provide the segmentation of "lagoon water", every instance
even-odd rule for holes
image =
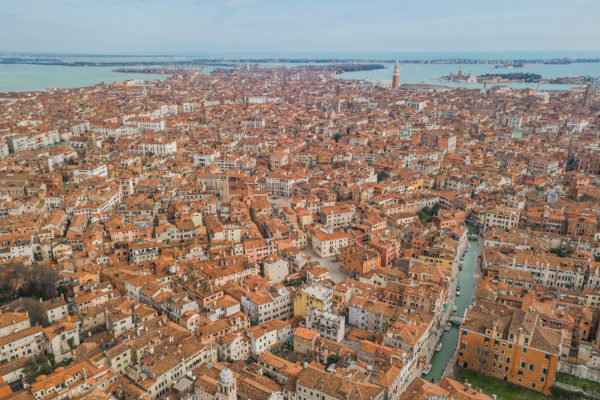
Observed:
[[[472,64],[462,65],[463,75],[472,73],[476,75],[489,74],[503,74],[517,72],[538,74],[545,78],[572,77],[583,76],[600,77],[600,63],[547,64],[538,63],[526,68],[514,68],[510,69],[492,68],[485,64]],[[472,84],[440,82],[439,78],[447,74],[458,74],[459,64],[400,64],[400,83],[415,83],[434,84],[457,87],[482,88],[483,84]],[[339,75],[342,79],[362,79],[380,81],[391,80],[394,63],[385,63],[385,69],[366,71],[351,72]],[[540,88],[544,90],[564,90],[569,88],[573,85],[553,84],[540,84]],[[507,83],[502,85],[518,88],[530,87],[537,88],[538,83]],[[495,85],[487,85],[490,87]]]
[[[428,53],[364,53],[262,54],[256,53],[224,54],[215,54],[208,56],[185,55],[171,56],[125,56],[121,57],[93,56],[48,56],[66,61],[171,61],[228,57],[232,60],[238,58],[302,58],[313,59],[324,58],[369,60],[373,59],[386,60],[385,69],[344,73],[338,77],[349,79],[363,79],[381,81],[391,80],[394,59],[435,59],[458,58],[487,59],[533,59],[570,57],[591,58],[600,57],[600,52],[510,52],[498,53],[494,52]],[[102,82],[109,83],[131,79],[141,79],[146,80],[165,79],[167,75],[151,74],[121,73],[112,71],[118,67],[87,67],[21,64],[0,64],[0,92],[41,90],[47,88],[68,88],[94,85]],[[575,63],[571,64],[531,64],[531,68],[493,69],[487,64],[463,64],[463,74],[472,72],[476,74],[522,72],[538,74],[545,78],[584,76],[600,77],[600,63]],[[439,78],[450,73],[457,73],[459,64],[401,64],[400,69],[400,83],[414,83],[437,84],[475,88],[483,86],[478,84],[460,84],[439,82]],[[312,62],[298,63],[280,62],[282,63],[259,63],[265,67],[293,67],[303,65],[316,65]],[[539,85],[544,90],[569,89],[569,85],[547,85]],[[509,83],[510,87],[537,87],[537,84]],[[207,72],[213,71],[214,67],[206,67]]]
[[[165,79],[166,75],[126,73],[113,72],[114,67],[78,67],[46,65],[14,64],[0,64],[0,92],[6,92],[35,91],[47,88],[69,88],[91,86],[102,82],[109,83],[131,79],[142,79],[146,80]]]

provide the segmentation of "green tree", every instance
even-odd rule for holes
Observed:
[[[385,171],[380,171],[377,175],[377,182],[381,182],[389,178],[389,174]]]
[[[48,364],[44,364],[39,367],[39,375],[48,375],[52,373],[53,372],[53,368],[49,365]]]
[[[417,216],[419,217],[422,222],[426,223],[430,222],[433,218],[433,216],[439,215],[438,214],[440,208],[440,204],[439,203],[435,203],[430,209],[427,205],[424,208],[417,212]]]
[[[53,372],[54,366],[49,363],[54,363],[54,356],[51,357],[41,354],[35,357],[27,359],[24,364],[23,369],[23,374],[25,381],[29,383],[33,383],[38,376],[43,375],[47,375]]]
[[[333,364],[337,364],[340,360],[340,359],[339,355],[335,354],[329,355],[326,361],[326,366],[328,367]]]
[[[35,357],[35,362],[39,365],[45,364],[48,363],[48,357],[43,354],[39,354],[39,355]]]
[[[38,372],[39,368],[35,361],[30,358],[25,361],[23,368],[23,375],[26,382],[30,383],[34,382],[36,377],[38,376]]]
[[[559,257],[564,258],[570,256],[575,250],[574,246],[570,244],[561,244],[560,246],[555,248],[551,248],[550,251],[551,252],[555,254]]]

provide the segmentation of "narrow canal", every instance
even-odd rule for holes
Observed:
[[[470,304],[473,292],[473,285],[474,279],[473,274],[478,253],[478,244],[477,240],[469,240],[469,249],[466,254],[463,263],[463,268],[459,271],[458,280],[458,284],[460,287],[460,296],[456,297],[454,303],[457,307],[457,311],[452,314],[462,317]],[[441,378],[443,372],[454,353],[458,344],[458,338],[460,329],[458,325],[452,324],[450,331],[443,333],[440,340],[442,344],[442,348],[439,352],[435,352],[430,362],[432,367],[429,373],[423,377],[425,380],[438,382]]]

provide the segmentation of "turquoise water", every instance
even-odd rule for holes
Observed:
[[[0,92],[21,91],[35,91],[47,88],[72,88],[77,87],[92,86],[102,82],[109,83],[131,79],[153,80],[157,79],[164,80],[168,75],[150,74],[120,73],[111,71],[116,67],[84,67],[50,66],[22,64],[0,64]]]
[[[572,64],[531,64],[530,68],[494,69],[485,64],[468,64],[462,66],[463,74],[468,74],[472,72],[476,75],[486,74],[519,72],[539,74],[544,78],[570,77],[583,76],[600,77],[600,63],[574,63]],[[472,84],[440,82],[439,78],[447,74],[458,74],[459,64],[400,64],[400,83],[413,83],[434,84],[457,87],[482,88],[483,84]],[[386,63],[385,69],[344,73],[339,76],[346,79],[362,79],[380,81],[391,81],[392,78],[394,63]],[[541,84],[540,88],[544,90],[566,90],[573,85]],[[507,83],[503,84],[514,88],[521,88],[530,87],[537,88],[538,84],[534,83]]]
[[[364,79],[382,81],[391,81],[394,59],[441,59],[456,58],[487,59],[542,59],[567,57],[594,58],[600,57],[600,51],[582,51],[580,52],[485,52],[397,53],[301,53],[228,53],[201,55],[137,56],[59,56],[48,55],[47,57],[68,61],[181,61],[201,58],[206,59],[229,57],[233,62],[235,58],[308,58],[313,59],[324,58],[372,60],[390,60],[382,70],[364,71],[341,74],[340,77],[350,79]],[[17,64],[0,64],[0,92],[41,90],[47,88],[68,88],[94,85],[102,82],[109,83],[131,79],[141,79],[146,80],[165,79],[165,75],[122,73],[113,72],[114,67],[82,67]],[[573,76],[587,76],[600,77],[600,63],[576,63],[563,65],[532,64],[532,68],[492,69],[486,64],[463,64],[463,73],[472,72],[476,74],[519,72],[537,73],[546,78]],[[457,73],[459,64],[402,64],[400,68],[400,83],[419,83],[476,88],[483,87],[478,84],[441,83],[439,78],[450,73]],[[299,63],[275,62],[258,64],[265,67],[294,67],[304,65],[316,65],[312,62]],[[570,85],[540,85],[543,90],[568,89]],[[537,87],[537,84],[509,83],[510,87]],[[207,72],[212,71],[213,67],[206,67]],[[24,57],[17,53],[10,56]]]
[[[455,304],[458,310],[452,314],[462,317],[469,306],[471,301],[473,290],[473,273],[478,252],[478,244],[476,240],[469,240],[470,248],[464,259],[463,268],[459,273],[458,279],[461,295],[455,298]],[[430,362],[432,366],[431,371],[423,378],[429,381],[433,378],[437,383],[441,378],[441,376],[449,361],[455,351],[458,344],[459,334],[460,329],[458,325],[452,324],[451,330],[443,333],[440,340],[442,344],[442,349],[434,354]]]

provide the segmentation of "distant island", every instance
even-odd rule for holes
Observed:
[[[523,68],[530,68],[532,64],[516,63],[502,63],[504,64],[499,64],[491,65],[490,68],[499,69],[504,69]]]
[[[580,85],[587,84],[592,82],[592,78],[584,76],[575,77],[543,78],[540,74],[518,72],[499,74],[484,74],[480,75],[468,74],[469,75],[463,74],[461,70],[459,70],[458,74],[451,74],[443,76],[439,79],[445,82],[464,83],[471,84],[480,83],[493,84],[514,82],[521,83],[533,83],[556,84],[561,84]]]
[[[381,64],[330,64],[332,65],[314,66],[304,66],[305,69],[316,69],[328,71],[332,71],[338,73],[383,69],[386,67]],[[181,68],[168,68],[149,67],[145,68],[119,68],[113,69],[114,72],[125,73],[156,74],[162,74],[173,75],[180,74],[185,70]]]
[[[477,77],[479,83],[486,83],[509,82],[524,82],[526,83],[539,82],[542,77],[541,75],[532,73],[528,73],[514,72],[516,73],[496,74],[484,74]]]

